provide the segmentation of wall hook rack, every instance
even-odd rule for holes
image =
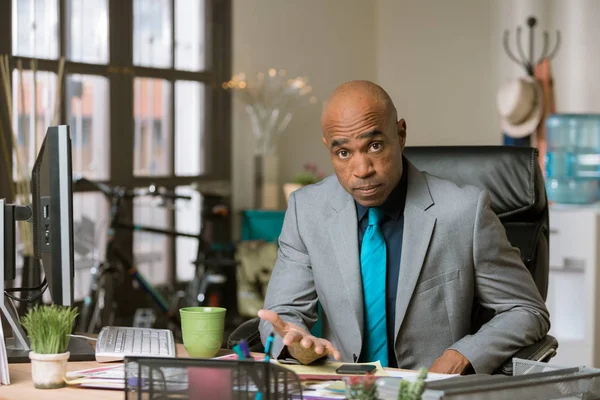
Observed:
[[[535,65],[545,59],[553,59],[556,55],[560,46],[561,40],[560,31],[556,30],[556,41],[552,50],[549,51],[550,40],[548,31],[543,31],[543,44],[542,51],[538,59],[535,57],[534,48],[534,30],[538,20],[534,17],[529,17],[526,22],[529,29],[529,53],[527,58],[523,49],[521,37],[522,27],[518,25],[516,32],[516,45],[519,57],[518,58],[510,48],[509,41],[510,34],[509,30],[505,30],[503,44],[504,44],[504,48],[509,58],[524,68],[529,76],[533,76]]]

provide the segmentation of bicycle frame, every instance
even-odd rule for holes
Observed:
[[[138,232],[146,232],[164,235],[174,237],[186,237],[195,239],[202,243],[201,235],[196,235],[178,231],[158,228],[124,222],[119,220],[120,214],[119,214],[121,203],[123,196],[112,201],[116,203],[111,208],[111,226],[109,229],[109,235],[106,248],[105,259],[108,263],[115,259],[121,262],[125,267],[127,273],[139,284],[143,291],[149,295],[152,300],[167,317],[177,324],[180,323],[177,311],[171,309],[168,302],[154,287],[125,255],[114,242],[116,230],[123,229]],[[201,247],[199,244],[198,248],[200,252]]]
[[[100,272],[102,274],[111,271],[111,267],[121,265],[123,270],[117,269],[117,274],[128,274],[141,288],[164,315],[176,325],[180,325],[179,313],[170,306],[168,301],[162,295],[145,277],[136,267],[132,261],[119,247],[115,240],[116,232],[121,229],[136,232],[145,232],[164,235],[172,237],[185,237],[194,239],[198,241],[196,258],[194,262],[196,269],[193,281],[203,282],[206,277],[206,268],[212,265],[226,265],[227,261],[210,260],[211,248],[210,242],[204,238],[207,233],[210,239],[210,232],[205,231],[207,221],[211,220],[210,214],[203,215],[202,228],[198,234],[192,234],[169,229],[162,229],[144,225],[136,224],[121,220],[121,208],[125,199],[137,196],[130,190],[122,188],[112,188],[104,184],[87,181],[102,192],[111,200],[110,220],[104,257],[104,262],[100,265],[109,268]],[[85,300],[85,305],[90,307],[94,301],[97,289],[97,269],[92,276],[92,290]],[[192,199],[187,196],[164,195],[163,199]],[[94,318],[90,322],[90,329],[95,325]],[[108,318],[114,318],[114,309],[110,313]],[[94,311],[99,304],[93,304]],[[158,192],[148,192],[153,196]],[[217,215],[214,211],[212,215]]]
[[[125,266],[127,271],[138,283],[146,293],[150,295],[152,299],[166,315],[170,318],[174,315],[177,315],[176,312],[170,309],[168,302],[152,285],[135,266],[121,251],[118,247],[113,247],[114,256]],[[141,225],[119,222],[115,225],[117,229],[124,229],[139,232],[146,232],[165,235],[173,237],[186,237],[200,240],[200,236],[176,231],[149,227]],[[176,318],[175,318],[176,322],[180,321]],[[114,237],[110,240],[114,240]]]

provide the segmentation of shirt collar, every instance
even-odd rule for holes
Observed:
[[[403,156],[403,171],[402,176],[398,184],[380,207],[390,219],[397,220],[403,214],[406,198],[408,175],[406,159]],[[368,211],[368,207],[363,206],[355,201],[359,223],[364,218]]]

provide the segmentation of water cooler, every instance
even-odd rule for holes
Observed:
[[[553,114],[546,119],[547,142],[546,167],[546,187],[548,200],[554,203],[565,204],[588,204],[597,202],[600,198],[600,114]]]

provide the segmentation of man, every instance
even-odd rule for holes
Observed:
[[[267,291],[264,310],[259,312],[262,341],[273,331],[277,334],[273,347],[273,356],[295,358],[306,365],[326,355],[347,362],[380,360],[383,365],[413,369],[424,366],[434,373],[491,373],[518,350],[544,337],[549,329],[549,314],[531,276],[521,261],[519,251],[510,245],[500,221],[490,208],[490,196],[486,191],[470,186],[463,187],[419,171],[402,155],[406,139],[406,122],[399,118],[390,98],[382,88],[368,81],[351,81],[337,88],[326,103],[322,116],[323,142],[330,152],[335,175],[294,192],[290,197],[281,235],[278,256]],[[495,311],[495,316],[476,333],[471,332],[471,313],[475,302]],[[312,336],[309,330],[316,321],[318,302],[323,308],[323,339]]]

